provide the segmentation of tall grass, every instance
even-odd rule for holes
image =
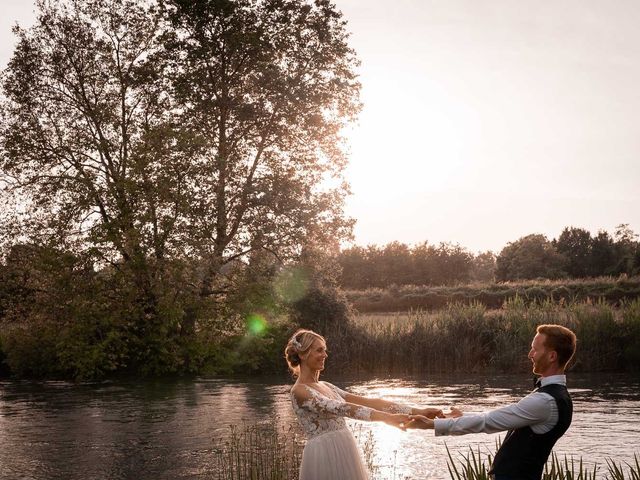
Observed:
[[[628,477],[625,477],[625,469],[621,465],[616,463],[609,459],[607,459],[607,466],[609,474],[612,480],[625,480],[625,478],[629,478],[631,480],[640,480],[640,462],[638,454],[634,454],[634,459],[633,463],[624,463],[628,470]]]
[[[298,478],[298,474],[303,446],[303,442],[295,427],[278,427],[272,423],[250,425],[230,426],[228,435],[214,439],[213,462],[214,480],[286,480]]]
[[[607,459],[607,469],[600,475],[600,466],[596,464],[591,467],[586,467],[581,457],[577,459],[573,457],[569,458],[565,455],[562,460],[553,452],[551,458],[545,465],[542,480],[640,480],[640,465],[637,454],[634,454],[634,463],[618,463],[611,459]],[[491,464],[492,454],[487,454],[483,456],[479,449],[475,452],[471,447],[468,454],[461,454],[462,459],[455,461],[447,447],[449,473],[452,480],[489,480],[488,470]]]
[[[491,465],[491,455],[488,455],[486,464],[483,460],[479,448],[476,453],[471,447],[469,450],[469,454],[463,455],[463,459],[457,466],[448,448],[446,446],[448,458],[447,467],[451,479],[456,480],[470,479],[477,480],[489,480],[488,465]]]
[[[329,338],[329,347],[334,350],[349,352],[349,364],[352,371],[373,374],[449,373],[458,371],[471,372],[520,372],[528,369],[530,364],[526,356],[537,325],[544,323],[554,323],[564,325],[575,331],[578,338],[578,349],[572,369],[576,371],[640,371],[640,299],[621,303],[621,307],[614,307],[604,302],[590,302],[570,303],[545,301],[528,303],[519,297],[507,301],[499,310],[490,310],[478,303],[469,305],[453,304],[437,312],[411,311],[405,314],[359,314],[354,319],[355,334],[345,337]]]

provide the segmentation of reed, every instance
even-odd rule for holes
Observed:
[[[474,373],[499,372],[504,373],[526,371],[530,366],[526,356],[537,325],[544,323],[554,323],[564,325],[575,331],[579,341],[578,349],[572,371],[640,371],[640,299],[622,302],[618,308],[603,302],[581,302],[571,303],[544,301],[529,303],[518,297],[506,301],[500,309],[490,310],[480,303],[467,304],[451,304],[436,313],[413,309],[405,313],[375,314],[361,314],[354,316],[352,335],[342,337],[329,335],[330,348],[335,352],[348,351],[348,361],[353,373],[392,375],[396,374],[469,372]],[[344,371],[344,358],[338,357],[342,364]]]
[[[375,460],[375,446],[376,444],[375,439],[371,430],[365,432],[360,423],[357,427],[352,427],[352,431],[356,440],[361,447],[365,464],[371,475],[375,478],[380,474],[380,466],[376,465]]]
[[[278,427],[276,422],[251,425],[230,426],[228,435],[214,440],[212,468],[214,480],[288,480],[297,478],[302,454],[303,442],[295,426],[283,427]]]
[[[640,480],[640,465],[637,454],[634,454],[634,463],[616,462],[611,459],[606,459],[607,469],[600,475],[600,465],[595,464],[591,467],[585,466],[582,458],[569,458],[565,455],[561,460],[554,452],[550,460],[546,463],[542,478],[544,480]],[[468,454],[460,453],[461,458],[456,462],[447,446],[448,460],[447,464],[451,480],[489,480],[488,472],[492,457],[490,453],[483,455],[479,449],[475,452],[470,446]]]
[[[625,469],[621,465],[616,463],[609,459],[607,459],[607,466],[609,475],[612,480],[624,480],[627,478],[631,480],[640,480],[640,463],[639,459],[638,454],[634,454],[634,463],[626,463],[625,461],[626,470],[629,476],[625,477]]]
[[[448,459],[447,465],[449,474],[452,480],[461,480],[465,479],[482,480],[489,480],[488,468],[487,465],[491,465],[491,455],[487,455],[487,462],[483,461],[479,448],[475,452],[470,446],[468,455],[462,454],[464,460],[459,462],[459,468],[453,459],[452,455],[447,446],[446,447]]]

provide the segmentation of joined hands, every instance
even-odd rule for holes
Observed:
[[[430,417],[425,415],[409,415],[409,421],[403,424],[403,429],[434,429],[434,417]],[[463,412],[459,409],[455,407],[451,407],[450,411],[442,416],[437,416],[440,418],[457,418],[463,415]]]
[[[418,413],[410,415],[408,414],[388,414],[384,421],[389,425],[394,426],[402,430],[411,429],[434,429],[434,418],[456,418],[463,415],[462,411],[454,407],[451,407],[450,412],[444,413],[441,409],[433,408],[416,409]]]

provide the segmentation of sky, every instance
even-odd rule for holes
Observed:
[[[350,43],[362,63],[359,69],[363,107],[358,123],[346,132],[351,157],[346,173],[353,194],[347,199],[346,214],[356,219],[354,244],[363,245],[400,241],[407,244],[453,242],[475,252],[491,250],[497,253],[508,243],[530,233],[540,233],[555,239],[567,225],[584,228],[595,234],[600,228],[611,232],[623,222],[640,234],[640,37],[640,3],[635,0],[553,0],[333,0],[343,14],[351,35]],[[10,31],[12,24],[31,25],[35,16],[30,0],[0,0],[0,69],[5,67],[16,41]]]

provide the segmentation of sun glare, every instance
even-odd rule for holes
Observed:
[[[470,158],[470,146],[473,141],[477,114],[473,108],[450,95],[445,86],[431,83],[423,78],[413,79],[408,75],[401,86],[391,86],[396,79],[378,79],[363,91],[364,106],[359,123],[347,134],[351,149],[350,164],[346,174],[355,195],[369,196],[373,190],[389,196],[401,195],[411,192],[431,192],[441,190],[444,184],[449,188],[465,176],[465,164]],[[417,81],[421,85],[409,85]],[[410,92],[421,92],[418,96]]]

